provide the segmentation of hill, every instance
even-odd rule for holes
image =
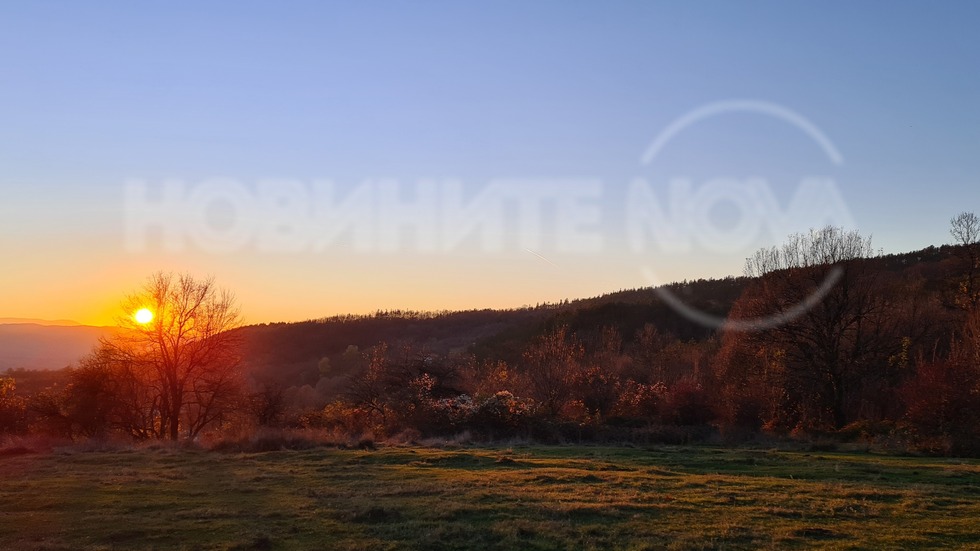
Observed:
[[[483,357],[514,361],[533,339],[559,325],[565,325],[586,339],[604,327],[616,328],[626,343],[634,340],[638,331],[650,323],[662,334],[684,341],[701,341],[715,334],[716,330],[696,323],[671,307],[663,298],[664,290],[694,310],[724,318],[743,291],[756,279],[748,277],[730,277],[722,279],[704,279],[674,283],[657,288],[626,289],[594,297],[511,310],[480,310],[456,312],[421,312],[387,311],[365,316],[339,316],[295,323],[278,323],[248,326],[238,329],[246,344],[246,364],[257,379],[292,385],[315,384],[319,377],[318,364],[324,357],[335,363],[350,345],[364,350],[382,342],[392,344],[407,342],[423,346],[428,351],[441,354],[464,352]],[[881,255],[867,260],[878,270],[894,274],[902,278],[922,280],[926,288],[938,295],[954,261],[959,247],[946,245],[904,253]]]
[[[9,324],[33,324],[45,326],[78,326],[83,324],[81,324],[72,320],[59,319],[61,320],[48,320],[32,318],[16,318],[9,317],[5,318],[0,318],[0,325]]]
[[[35,323],[0,324],[0,372],[10,369],[51,370],[60,369],[75,362],[91,351],[100,338],[111,333],[114,329],[109,327],[46,325]]]
[[[629,341],[645,324],[653,324],[661,332],[685,340],[701,340],[714,332],[690,320],[669,306],[661,297],[664,288],[698,310],[724,317],[749,280],[745,278],[728,278],[720,280],[702,280],[672,284],[664,287],[626,290],[596,297],[534,307],[506,310],[479,310],[456,312],[380,312],[366,316],[341,316],[303,322],[254,325],[238,329],[246,344],[245,355],[248,368],[258,379],[286,384],[315,384],[319,376],[318,364],[324,357],[335,363],[350,345],[364,350],[383,342],[391,344],[410,343],[424,347],[426,351],[439,354],[472,353],[479,357],[514,360],[531,340],[559,325],[567,325],[573,330],[584,334],[603,327],[614,327]]]

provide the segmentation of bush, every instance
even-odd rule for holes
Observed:
[[[407,406],[408,411],[401,416],[402,431],[412,429],[416,430],[424,437],[454,434],[468,428],[471,418],[477,409],[476,405],[470,397],[464,394],[453,397],[434,399],[430,397],[423,397]]]
[[[859,420],[851,423],[838,430],[837,435],[841,441],[850,442],[871,442],[881,437],[889,435],[895,431],[895,427],[894,423],[886,421]]]
[[[321,429],[325,432],[333,434],[342,438],[354,438],[366,434],[379,434],[383,431],[375,412],[339,401],[328,404],[323,409],[303,414],[298,421],[299,426],[306,429]]]
[[[612,411],[612,415],[620,419],[628,419],[650,421],[657,417],[667,392],[666,386],[661,382],[654,384],[644,384],[630,379],[619,386],[619,394],[618,399]]]
[[[480,403],[471,416],[469,425],[476,432],[494,438],[518,436],[528,430],[529,424],[535,413],[533,400],[516,398],[511,392],[505,390],[496,393]]]

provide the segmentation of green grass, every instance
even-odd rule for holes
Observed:
[[[980,461],[827,453],[663,447],[650,448],[556,447],[439,449],[388,447],[375,451],[323,449],[246,454],[167,450],[39,454],[0,457],[0,549],[590,549],[863,548],[980,547]]]

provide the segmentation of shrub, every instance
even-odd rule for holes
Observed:
[[[534,404],[531,400],[517,398],[511,392],[504,390],[496,393],[482,402],[471,415],[470,426],[477,432],[488,435],[493,438],[515,436],[526,430],[535,410]]]
[[[410,406],[410,413],[406,416],[407,428],[413,428],[419,431],[423,436],[444,435],[451,434],[464,430],[468,425],[471,417],[476,410],[476,405],[469,396],[464,394],[453,397],[434,399],[430,397],[424,397]]]
[[[658,414],[667,392],[666,386],[661,382],[653,384],[644,384],[631,379],[619,385],[619,397],[612,411],[612,415],[623,419],[632,419],[653,420]]]
[[[341,401],[336,401],[329,404],[322,409],[304,414],[299,418],[298,422],[301,427],[309,429],[322,429],[327,432],[342,436],[354,438],[369,433],[373,434],[381,431],[375,413],[364,408],[353,406]]]

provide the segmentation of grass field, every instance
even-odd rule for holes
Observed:
[[[323,449],[240,454],[165,449],[0,456],[0,549],[593,549],[845,548],[980,547],[980,461],[694,447],[676,448],[540,447],[448,449],[387,447],[374,451]]]

